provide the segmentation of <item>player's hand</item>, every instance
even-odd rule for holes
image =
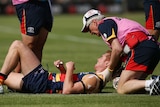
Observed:
[[[66,73],[66,71],[62,61],[60,60],[56,60],[58,61],[54,61],[54,65],[59,69],[61,73]]]
[[[67,71],[72,71],[72,73],[75,69],[75,65],[73,61],[70,61],[66,63],[66,67]]]
[[[59,60],[55,60],[57,61],[54,61],[54,65],[57,67],[59,67],[60,64],[63,64],[63,61]]]

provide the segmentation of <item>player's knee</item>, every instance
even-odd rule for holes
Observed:
[[[123,94],[123,92],[119,89],[117,87],[117,93],[119,94]]]
[[[126,94],[124,90],[123,91],[122,87],[117,87],[117,93],[120,94]]]
[[[11,48],[18,48],[22,46],[23,45],[22,41],[18,40],[16,40],[12,43]]]

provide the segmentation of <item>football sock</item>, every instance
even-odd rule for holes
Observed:
[[[146,80],[145,85],[145,89],[146,91],[150,91],[150,87],[151,83],[155,80]]]
[[[0,85],[3,85],[4,81],[7,77],[7,75],[0,73]]]

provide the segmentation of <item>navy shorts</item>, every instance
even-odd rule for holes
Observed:
[[[49,73],[41,67],[43,66],[41,65],[40,65],[37,67],[23,78],[22,79],[23,81],[22,92],[27,93],[45,93],[47,89],[48,83],[48,77]]]
[[[32,36],[37,35],[39,34],[40,28],[44,27],[44,28],[50,32],[52,28],[53,20],[52,14],[51,11],[50,6],[47,0],[45,1],[41,1],[35,0],[37,1],[33,0],[34,1],[30,0],[31,1],[21,4],[19,4],[15,6],[16,8],[17,15],[20,21],[21,27],[21,33],[24,34]]]
[[[160,0],[144,0],[144,8],[146,19],[146,27],[147,29],[160,30]]]
[[[125,69],[127,70],[138,71],[142,71],[146,73],[151,74],[155,68],[159,61],[160,57],[160,51],[159,47],[156,42],[155,42],[151,40],[146,40],[140,43],[132,49],[130,53],[129,54],[127,62]]]

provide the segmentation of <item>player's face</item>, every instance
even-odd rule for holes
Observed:
[[[98,28],[98,22],[95,20],[93,20],[89,26],[89,32],[93,35],[101,36],[100,35]]]
[[[95,65],[95,70],[100,72],[104,70],[107,66],[105,65],[109,65],[108,64],[110,60],[111,53],[107,53],[103,54],[100,58],[99,57],[96,64]]]

